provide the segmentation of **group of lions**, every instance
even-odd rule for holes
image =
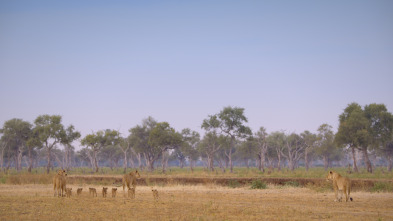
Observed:
[[[351,181],[346,177],[341,176],[339,173],[333,171],[329,171],[326,180],[330,182],[331,180],[333,183],[333,188],[335,192],[335,201],[342,201],[342,196],[344,192],[345,196],[345,201],[348,202],[348,200],[353,201],[353,199],[350,195],[351,187]],[[54,192],[54,196],[64,196],[64,192],[68,198],[72,193],[72,188],[66,188],[66,178],[67,174],[65,170],[58,170],[57,174],[53,177]],[[125,193],[125,186],[128,190],[128,197],[135,198],[136,180],[140,178],[140,173],[136,170],[131,172],[124,175],[122,179],[123,193]],[[89,188],[89,195],[97,196],[97,192],[95,188]],[[156,189],[152,189],[154,199],[158,200],[158,192]],[[102,192],[102,196],[106,198],[107,192],[108,187],[103,187]],[[112,197],[116,197],[117,188],[112,188]],[[80,195],[82,191],[82,188],[77,188],[77,195]],[[338,196],[338,192],[340,192],[340,199]],[[132,185],[132,187],[129,186]]]
[[[53,180],[54,192],[54,196],[62,197],[61,196],[71,197],[72,193],[72,188],[66,188],[66,178],[67,174],[65,170],[58,170],[56,175],[54,176]],[[126,186],[128,189],[128,197],[133,198],[135,198],[136,179],[140,179],[140,173],[136,170],[131,172],[124,175],[122,179],[123,193],[124,193]],[[89,188],[89,195],[94,197],[95,195],[97,198],[97,190],[94,188]],[[102,195],[104,198],[107,196],[107,192],[108,188],[107,187],[103,187],[102,191]],[[116,197],[117,188],[112,188],[112,197]],[[77,195],[81,195],[83,188],[78,188],[77,191]],[[132,187],[129,186],[132,185]]]

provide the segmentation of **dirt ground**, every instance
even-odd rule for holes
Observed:
[[[112,198],[110,192],[107,198],[103,198],[101,194],[102,186],[83,186],[82,196],[76,196],[76,189],[81,186],[75,185],[67,185],[73,189],[73,194],[71,198],[64,197],[60,198],[53,196],[53,187],[49,185],[9,185],[1,184],[0,189],[0,220],[241,220],[373,220],[393,220],[393,193],[352,192],[353,202],[334,202],[334,192],[319,193],[307,188],[284,187],[270,186],[266,189],[260,190],[254,190],[247,188],[230,188],[211,185],[203,186],[177,186],[155,187],[159,193],[159,200],[154,200],[150,187],[145,186],[137,187],[135,199],[125,198],[121,187],[119,188],[116,198]],[[98,190],[98,197],[91,197],[88,193],[88,187],[94,187]]]

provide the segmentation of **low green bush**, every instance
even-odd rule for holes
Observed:
[[[251,185],[251,189],[266,189],[267,187],[266,183],[260,180],[256,180],[252,181]]]
[[[372,186],[371,192],[393,192],[393,183],[381,182],[375,182],[373,188]]]
[[[229,180],[227,185],[232,188],[237,188],[241,186],[241,184],[236,180]]]

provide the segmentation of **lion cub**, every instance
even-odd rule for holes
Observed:
[[[95,188],[89,188],[89,195],[92,195],[93,197],[96,196],[97,198],[97,193]]]
[[[333,186],[335,193],[335,202],[343,200],[342,199],[342,194],[344,191],[346,203],[347,203],[349,198],[352,202],[353,200],[351,196],[350,198],[351,183],[349,179],[349,178],[341,176],[339,173],[333,171],[329,171],[329,172],[326,178],[327,181],[333,181]],[[340,198],[338,198],[338,191],[340,191]]]
[[[128,188],[128,197],[132,198],[133,200],[135,197],[135,188]]]
[[[158,200],[159,199],[158,190],[156,189],[152,189],[153,196],[155,200]]]
[[[81,195],[83,188],[78,188],[77,190],[77,194],[78,196]]]
[[[107,187],[103,187],[102,191],[102,195],[105,199],[107,195],[107,190],[108,188]]]
[[[72,193],[72,188],[66,188],[66,195],[69,199],[71,197]]]
[[[116,197],[117,188],[112,188],[112,197]]]

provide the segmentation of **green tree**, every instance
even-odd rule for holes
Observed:
[[[318,128],[317,143],[317,147],[316,149],[317,155],[322,157],[324,164],[324,166],[325,172],[328,168],[330,163],[337,155],[339,151],[337,147],[335,145],[334,140],[335,138],[334,133],[332,130],[332,126],[331,126],[327,124],[323,124]]]
[[[209,131],[211,132],[207,132],[201,141],[199,146],[199,150],[201,153],[206,154],[207,160],[207,164],[208,170],[213,171],[214,171],[214,157],[217,151],[221,148],[222,144],[219,137],[215,131]]]
[[[316,144],[317,136],[314,134],[306,130],[300,135],[302,138],[304,142],[305,147],[304,152],[304,158],[306,171],[308,171],[310,166],[310,162],[313,160],[314,152]]]
[[[119,155],[121,151],[120,150],[119,145],[121,141],[120,133],[118,131],[114,130],[106,129],[105,132],[104,137],[105,143],[102,150],[103,154],[109,162],[109,163],[111,170],[113,170],[114,164],[114,163]]]
[[[195,163],[198,159],[199,158],[198,147],[200,140],[200,135],[197,131],[192,131],[188,128],[184,129],[183,129],[181,133],[183,141],[181,146],[181,150],[184,154],[187,159],[188,159],[191,172],[193,172],[193,168],[195,167]]]
[[[15,166],[17,170],[21,170],[22,154],[28,140],[32,135],[32,126],[29,122],[14,118],[5,122],[1,131],[3,134],[3,138],[5,146],[7,146],[10,151],[10,153],[13,152],[13,156],[15,157]]]
[[[347,146],[351,149],[353,158],[353,167],[355,172],[358,172],[358,169],[356,161],[355,149],[359,149],[363,152],[367,167],[369,172],[371,168],[371,164],[369,160],[368,161],[367,149],[369,141],[369,133],[368,129],[369,125],[369,121],[366,117],[360,105],[356,103],[351,103],[345,108],[343,113],[339,117],[339,127],[335,137],[335,142],[341,147],[345,147]]]
[[[33,164],[33,155],[35,151],[36,148],[41,148],[42,146],[41,142],[40,141],[38,131],[33,129],[31,133],[31,135],[28,140],[27,139],[26,145],[28,152],[29,164],[28,168],[28,172],[31,173],[32,168]]]
[[[141,162],[140,155],[144,155],[143,156],[147,165],[147,168],[151,171],[155,170],[154,169],[154,163],[158,158],[155,148],[149,144],[149,137],[150,133],[157,123],[155,119],[149,116],[149,117],[143,120],[141,125],[138,125],[130,129],[129,132],[130,132],[129,139],[134,150],[137,155],[138,153],[140,164]]]
[[[281,169],[281,162],[282,162],[281,158],[282,154],[281,154],[284,150],[285,146],[285,142],[286,136],[283,132],[278,132],[274,132],[268,135],[267,139],[268,147],[272,149],[270,150],[275,150],[270,152],[275,152],[275,156],[277,157],[277,165],[279,172]],[[272,153],[270,154],[273,155]]]
[[[162,172],[165,173],[166,171],[166,164],[167,156],[163,154],[165,154],[167,150],[178,148],[181,144],[182,140],[181,135],[174,130],[174,129],[170,127],[169,123],[165,122],[160,122],[162,123],[157,123],[155,127],[150,131],[148,143],[152,148],[154,156],[154,160],[157,160],[161,155],[162,159]]]
[[[257,145],[257,149],[256,153],[258,157],[258,169],[263,172],[265,171],[264,167],[265,163],[266,154],[268,150],[268,144],[267,139],[268,133],[267,133],[265,128],[264,127],[260,127],[259,131],[255,133],[255,141]]]
[[[384,104],[374,104],[376,103],[364,106],[364,111],[365,115],[369,122],[368,132],[370,136],[369,143],[369,147],[373,150],[380,152],[381,149],[386,149],[388,143],[392,140],[393,132],[393,115],[389,112]],[[369,172],[372,172],[371,162],[367,166]]]
[[[57,144],[61,143],[64,138],[65,134],[64,127],[62,123],[61,124],[62,118],[60,115],[41,115],[36,118],[34,131],[38,133],[38,137],[39,141],[45,149],[47,154],[47,172],[48,174],[51,166],[51,152],[55,146]]]
[[[127,155],[128,153],[131,149],[131,144],[130,137],[126,137],[128,138],[121,138],[120,141],[119,145],[120,149],[123,154],[123,169],[124,167],[123,173],[126,173],[127,168],[128,164],[127,161],[128,163]]]
[[[304,153],[304,147],[305,149],[304,141],[300,135],[293,133],[285,137],[284,147],[281,151],[281,155],[287,159],[290,170],[293,171],[295,168],[298,162],[302,157]]]
[[[94,164],[95,171],[96,173],[100,170],[99,169],[97,158],[98,154],[105,146],[107,142],[106,139],[105,134],[107,132],[102,131],[98,131],[98,132],[86,135],[81,141],[81,143],[82,145],[87,147],[90,148],[91,152],[87,152],[89,153],[92,160],[92,164]]]
[[[80,132],[76,131],[75,132],[75,128],[72,124],[65,129],[63,138],[61,142],[64,145],[65,149],[65,166],[67,170],[69,170],[71,165],[71,154],[74,149],[74,148],[72,145],[72,143],[81,137],[81,136]]]
[[[383,149],[381,149],[382,154],[384,155],[388,162],[388,164],[387,168],[389,172],[391,172],[393,167],[393,138],[391,141],[387,143]]]
[[[215,115],[209,115],[209,117],[202,122],[202,128],[208,131],[214,129],[219,129],[221,134],[225,135],[230,139],[230,143],[229,147],[225,148],[225,154],[228,159],[230,167],[230,172],[233,173],[233,168],[232,155],[235,150],[235,140],[239,138],[242,139],[246,138],[252,134],[251,129],[243,124],[248,122],[248,121],[244,114],[244,108],[232,107],[229,106],[224,108],[221,112]]]
[[[256,156],[259,151],[258,150],[258,144],[255,138],[254,137],[250,137],[245,141],[241,142],[241,143],[238,148],[238,150],[235,155],[240,159],[243,160],[247,168],[248,170],[250,166],[249,164],[250,160],[251,160]]]

